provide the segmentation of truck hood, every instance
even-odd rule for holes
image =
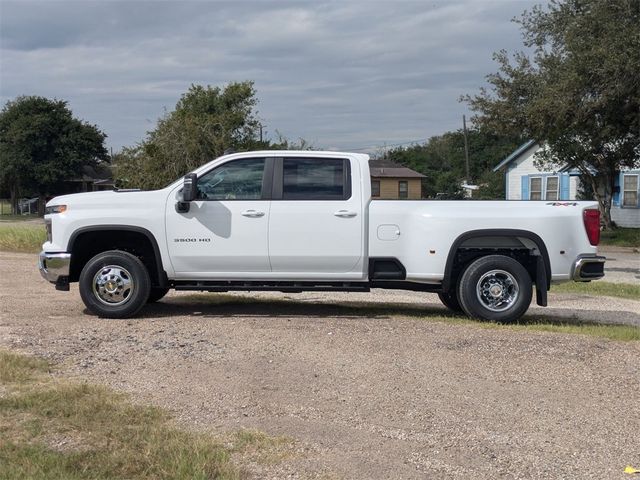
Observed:
[[[57,196],[47,202],[47,206],[66,205],[71,209],[82,208],[80,209],[102,207],[113,208],[124,207],[129,208],[133,205],[138,205],[150,202],[156,202],[165,198],[166,193],[161,190],[151,191],[128,190],[89,192]]]

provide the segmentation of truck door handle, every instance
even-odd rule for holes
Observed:
[[[264,212],[258,211],[251,209],[241,212],[241,215],[246,216],[244,217],[256,218],[264,216],[265,214]]]
[[[334,216],[345,218],[355,217],[357,214],[357,212],[345,210],[340,210],[336,212],[335,211]]]

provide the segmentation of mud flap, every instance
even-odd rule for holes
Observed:
[[[540,254],[536,258],[536,277],[535,281],[536,289],[536,297],[537,305],[545,307],[547,306],[547,290],[548,292],[547,274],[543,258]]]

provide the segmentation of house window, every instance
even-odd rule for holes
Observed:
[[[380,181],[378,180],[373,180],[371,185],[372,193],[372,197],[380,197]]]
[[[623,175],[623,196],[622,207],[638,207],[638,187],[639,175],[636,174],[632,175]]]
[[[408,197],[408,182],[406,181],[399,181],[398,188],[398,198],[401,199],[407,199]]]
[[[530,177],[530,195],[529,200],[542,200],[542,177]]]
[[[546,180],[546,192],[545,199],[548,200],[554,200],[554,201],[559,199],[559,178],[556,176],[549,176]]]

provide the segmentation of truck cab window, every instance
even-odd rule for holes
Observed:
[[[284,158],[283,163],[283,193],[282,198],[286,200],[342,200],[347,199],[351,196],[350,187],[350,170],[348,161],[343,159],[326,159]]]
[[[266,160],[262,159],[245,159],[228,162],[219,166],[208,172],[198,179],[198,200],[260,200],[262,195],[263,178]]]

